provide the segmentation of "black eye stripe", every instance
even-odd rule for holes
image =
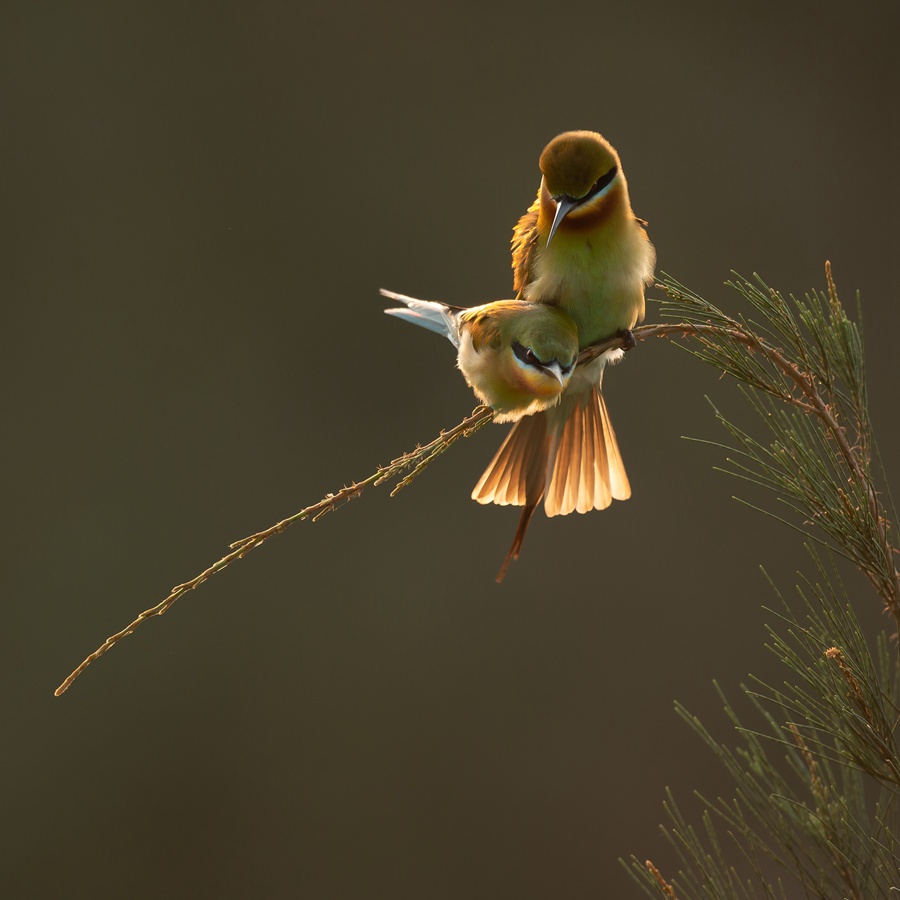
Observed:
[[[617,173],[617,167],[613,166],[612,168],[598,179],[581,202],[584,202],[594,197],[612,182]]]
[[[538,369],[545,370],[553,363],[557,363],[562,374],[565,375],[571,372],[575,365],[574,361],[567,366],[562,364],[559,360],[553,359],[547,361],[543,361],[538,358],[530,348],[527,348],[515,340],[512,344],[512,349],[516,357],[524,364]]]
[[[533,352],[530,348],[524,347],[521,343],[514,341],[512,345],[513,352],[520,361],[527,365],[534,366],[542,366],[543,364]]]

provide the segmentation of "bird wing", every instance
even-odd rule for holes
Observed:
[[[380,289],[382,296],[405,303],[408,308],[398,308],[385,309],[386,313],[397,317],[447,337],[455,346],[459,347],[459,308],[436,302],[420,300],[385,289]]]
[[[516,300],[499,300],[481,306],[469,308],[458,313],[459,328],[467,327],[472,341],[473,349],[479,353],[484,346],[498,351],[504,343],[501,328],[504,323],[509,323],[521,314],[523,307],[528,305]]]
[[[540,207],[540,200],[539,196],[515,226],[511,243],[512,249],[512,267],[514,271],[514,291],[521,292],[530,280],[532,258],[538,237],[537,225]]]

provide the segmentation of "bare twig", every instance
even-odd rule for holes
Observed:
[[[404,454],[386,466],[382,466],[366,479],[351,484],[264,530],[230,544],[232,551],[189,581],[175,586],[163,601],[143,612],[125,628],[109,637],[74,670],[60,685],[54,693],[57,697],[63,694],[86,668],[148,619],[164,614],[176,600],[251,551],[273,536],[282,532],[297,521],[310,518],[314,521],[346,502],[359,496],[366,487],[380,484],[413,467],[413,471],[398,483],[391,495],[407,484],[432,461],[444,452],[458,439],[470,436],[493,419],[493,411],[483,405],[452,429],[442,433],[430,443]]]

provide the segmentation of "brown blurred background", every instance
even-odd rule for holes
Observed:
[[[315,525],[299,524],[140,629],[55,700],[51,690],[98,642],[224,553],[230,541],[271,524],[457,422],[475,406],[444,341],[383,316],[379,286],[465,305],[511,295],[508,237],[538,188],[538,152],[560,130],[600,129],[622,154],[636,213],[649,220],[661,268],[734,311],[737,297],[721,286],[732,268],[795,294],[823,285],[827,257],[846,303],[863,296],[873,415],[884,457],[900,489],[897,414],[898,79],[895,4],[551,3],[433,5],[393,0],[379,4],[3,4],[0,10],[4,476],[2,821],[0,875],[8,897],[584,898],[637,896],[616,858],[633,852],[670,869],[674,859],[658,833],[666,785],[692,810],[691,792],[727,793],[728,780],[672,709],[680,699],[726,741],[735,741],[711,684],[715,677],[734,698],[749,672],[778,682],[786,675],[764,646],[773,598],[757,569],[762,563],[788,594],[804,558],[799,537],[729,499],[742,485],[712,471],[724,455],[680,436],[725,439],[704,397],[755,428],[734,385],[663,341],[640,347],[607,378],[607,393],[635,496],[603,513],[534,522],[523,556],[500,587],[493,580],[516,525],[515,511],[476,506],[468,493],[504,433],[494,426],[456,447],[394,500],[380,488]],[[849,578],[873,628],[881,622],[865,583]]]

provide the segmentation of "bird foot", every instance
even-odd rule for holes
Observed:
[[[628,351],[632,349],[636,346],[636,340],[632,331],[628,329],[623,329],[617,332],[617,337],[621,338],[623,342],[623,346],[622,347],[623,351]]]

